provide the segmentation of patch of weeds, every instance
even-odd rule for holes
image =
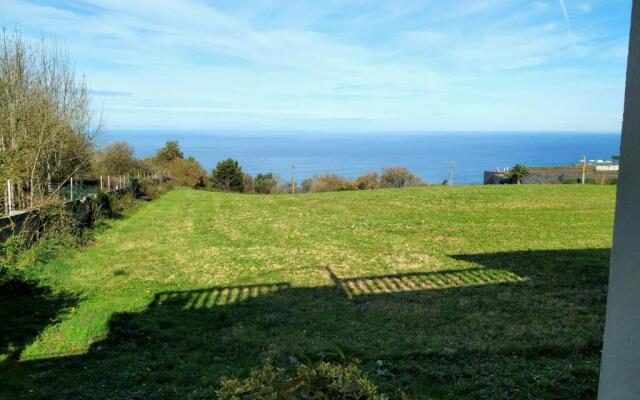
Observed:
[[[220,389],[216,393],[218,400],[232,400],[250,398],[256,398],[268,400],[286,399],[303,399],[370,400],[385,400],[389,398],[378,392],[377,388],[359,369],[358,365],[354,362],[343,364],[327,362],[307,363],[300,363],[292,370],[274,366],[274,355],[272,352],[261,367],[252,370],[246,379],[229,378],[223,379]]]

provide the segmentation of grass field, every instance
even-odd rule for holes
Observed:
[[[141,399],[212,398],[222,376],[245,376],[270,347],[279,350],[285,365],[290,356],[331,359],[341,354],[361,360],[361,368],[390,397],[399,398],[402,391],[418,399],[593,398],[596,393],[604,312],[615,186],[523,186],[441,187],[300,195],[241,195],[177,189],[96,233],[94,245],[71,251],[25,273],[34,280],[0,289],[0,322],[5,325],[0,345],[0,398],[77,399]]]

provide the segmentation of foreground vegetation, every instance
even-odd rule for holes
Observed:
[[[21,266],[20,280],[5,281],[0,289],[0,398],[149,399],[214,399],[224,377],[244,379],[270,355],[275,367],[293,370],[324,360],[340,364],[359,359],[359,370],[390,398],[477,399],[522,398],[596,398],[615,188],[606,186],[517,186],[439,187],[278,196],[257,196],[178,189],[142,206],[135,214],[95,233],[95,244],[82,250],[68,250],[46,263]]]

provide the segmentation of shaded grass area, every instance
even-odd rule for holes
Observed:
[[[511,186],[501,187],[428,188],[293,196],[249,196],[178,190],[142,207],[136,214],[97,234],[96,245],[25,272],[48,289],[45,304],[32,303],[36,309],[50,310],[42,320],[26,314],[19,325],[32,326],[28,333],[4,341],[0,350],[7,355],[0,365],[0,394],[10,398],[212,398],[222,376],[245,376],[270,347],[279,349],[284,367],[296,359],[359,358],[361,367],[384,392],[397,399],[402,391],[418,398],[595,398],[603,322],[614,193],[614,187]],[[3,326],[15,316],[0,313]],[[3,299],[20,309],[21,303]]]

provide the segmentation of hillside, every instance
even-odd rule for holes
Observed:
[[[331,358],[338,352],[362,360],[362,369],[393,399],[402,391],[418,398],[525,398],[533,392],[545,398],[595,398],[604,315],[608,261],[616,187],[606,186],[513,186],[439,187],[297,195],[242,195],[178,189],[140,207],[136,213],[98,232],[93,246],[73,251],[29,272],[33,278],[46,283],[52,290],[41,298],[12,303],[16,314],[29,315],[29,307],[38,301],[48,304],[59,321],[23,332],[12,344],[21,362],[0,359],[0,374],[14,376],[15,387],[0,386],[0,393],[37,398],[211,398],[222,376],[245,376],[270,346],[288,355]]]

